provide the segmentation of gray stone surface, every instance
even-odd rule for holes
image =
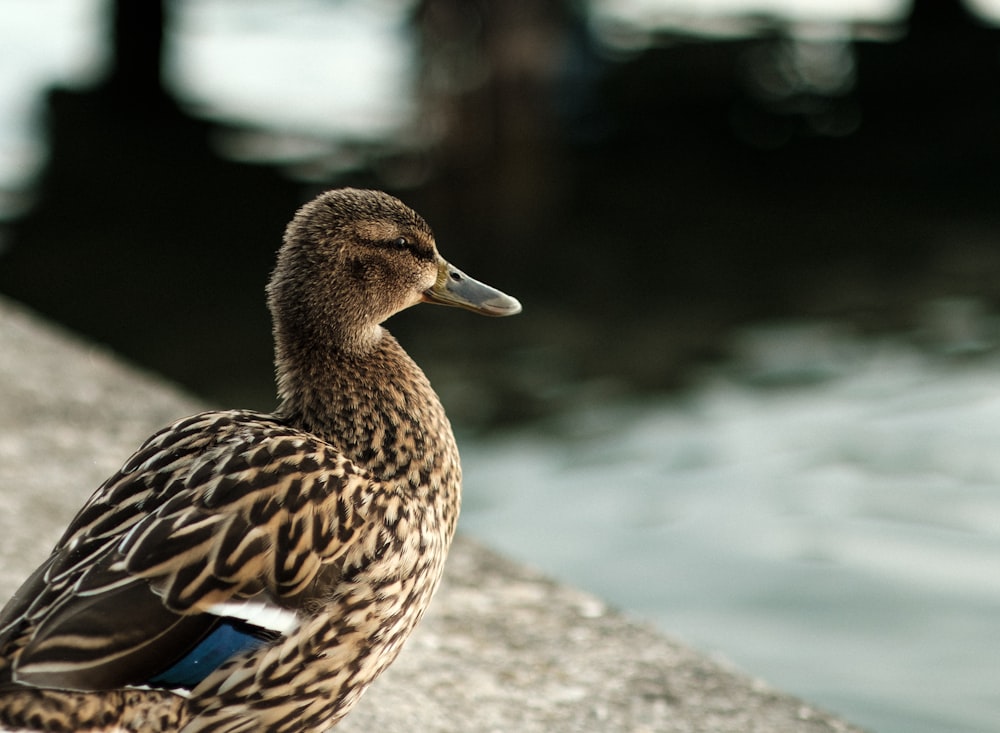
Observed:
[[[442,588],[426,618],[394,666],[374,686],[337,731],[396,733],[552,733],[704,731],[714,733],[859,731],[852,726],[628,620],[596,598],[555,582],[495,555],[467,539],[459,539],[452,553]],[[172,419],[203,408],[197,401],[157,379],[126,366],[106,351],[81,341],[37,319],[12,302],[0,298],[0,598],[6,599],[55,542],[62,528],[97,484],[120,464],[147,434]]]

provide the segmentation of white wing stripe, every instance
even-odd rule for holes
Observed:
[[[208,609],[208,612],[218,616],[241,619],[252,625],[274,631],[283,635],[288,635],[298,624],[300,620],[297,614],[293,611],[265,601],[255,600],[245,600],[243,601],[230,601],[214,605]]]

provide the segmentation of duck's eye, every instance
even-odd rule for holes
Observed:
[[[393,247],[400,250],[408,248],[410,243],[405,237],[399,237],[392,242]]]

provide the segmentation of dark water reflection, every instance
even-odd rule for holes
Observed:
[[[265,104],[255,128],[193,118],[160,87],[155,43],[131,45],[126,69],[92,92],[53,94],[48,111],[51,156],[34,209],[8,229],[0,288],[218,401],[270,404],[269,349],[261,291],[282,226],[295,206],[318,189],[345,183],[390,188],[423,212],[436,228],[443,252],[470,272],[515,293],[527,303],[527,316],[488,330],[464,317],[407,313],[393,327],[427,361],[458,340],[462,361],[501,398],[467,419],[505,422],[560,409],[568,384],[618,391],[664,391],[683,385],[690,369],[725,356],[727,335],[738,325],[771,318],[804,317],[844,320],[865,332],[912,330],[929,301],[963,295],[994,307],[1000,258],[996,244],[1000,110],[996,93],[998,33],[954,13],[948,3],[918,3],[908,36],[891,23],[882,27],[893,43],[820,36],[800,43],[777,19],[754,36],[712,42],[674,37],[615,55],[587,32],[586,17],[557,5],[482,3],[474,13],[461,3],[421,2],[406,46],[416,50],[413,120],[400,122],[395,137],[379,140],[279,129]],[[296,181],[269,168],[219,158],[215,140],[247,140],[263,159],[282,150]],[[223,39],[259,34],[268,23],[300,29],[295,12],[272,16],[256,5]],[[824,48],[851,68],[823,75]],[[819,124],[820,117],[859,114],[859,125]],[[177,22],[170,39],[199,30]],[[944,56],[956,60],[945,69],[926,60]],[[305,3],[298,12],[335,12]],[[358,22],[349,2],[343,22]]]
[[[490,322],[445,309],[418,308],[394,318],[390,327],[428,371],[465,439],[470,480],[467,530],[610,598],[787,685],[883,731],[920,731],[905,709],[950,730],[973,729],[998,711],[952,691],[963,704],[930,704],[926,680],[903,672],[936,668],[942,657],[980,676],[954,679],[972,690],[994,670],[978,651],[988,648],[997,596],[978,570],[957,586],[947,576],[996,561],[996,466],[982,458],[1000,420],[993,412],[1000,250],[999,32],[944,1],[917,1],[910,16],[865,25],[811,26],[804,37],[781,18],[744,18],[727,38],[690,37],[670,28],[601,26],[577,3],[427,1],[383,7],[408,24],[366,36],[361,3],[254,4],[244,13],[223,2],[167,5],[177,18],[165,40],[173,71],[161,85],[156,4],[121,3],[150,41],[118,49],[129,62],[92,90],[56,91],[47,100],[49,163],[36,187],[36,205],[7,226],[0,261],[0,289],[222,405],[272,406],[271,351],[263,288],[282,229],[294,208],[321,188],[349,184],[391,189],[434,225],[442,252],[465,271],[520,297],[524,315]],[[337,110],[337,92],[315,68],[337,59],[364,78],[366,58],[344,60],[345,26],[384,50],[397,38],[411,63],[393,62],[413,77],[385,120]],[[941,608],[949,624],[966,624],[952,651],[917,634],[884,635],[890,617],[941,640],[955,638],[922,622]],[[246,37],[320,48],[338,38],[338,56],[247,52]],[[212,26],[230,46],[179,45]],[[266,77],[275,85],[254,106],[243,79]]]

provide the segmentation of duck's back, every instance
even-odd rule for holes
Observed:
[[[310,716],[328,726],[331,711],[347,708],[396,655],[436,588],[457,517],[460,475],[453,438],[435,395],[401,388],[399,380],[427,382],[423,375],[404,368],[375,383],[337,384],[341,414],[325,419],[329,440],[304,427],[296,414],[267,415],[248,411],[207,412],[181,420],[153,435],[94,495],[75,518],[45,565],[29,579],[0,614],[0,685],[27,685],[68,690],[104,690],[141,685],[190,688],[191,730],[213,729],[227,719],[251,720],[259,713],[262,730],[297,730]],[[244,704],[268,688],[277,694],[256,713]],[[318,686],[329,692],[328,699],[295,695]]]

